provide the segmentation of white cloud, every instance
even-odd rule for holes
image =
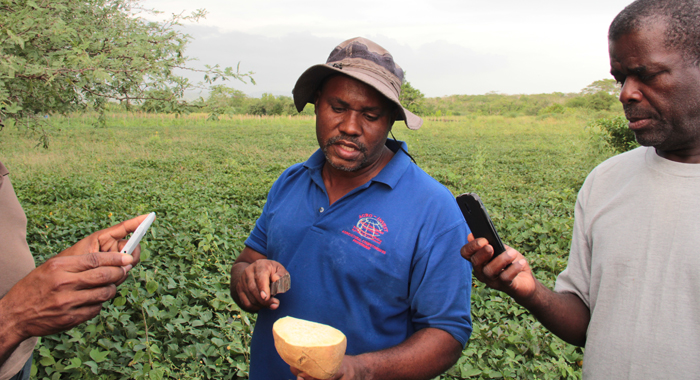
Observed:
[[[209,15],[198,24],[185,26],[185,30],[195,38],[188,48],[188,55],[199,58],[202,63],[235,66],[240,60],[242,71],[256,71],[257,86],[232,84],[250,94],[266,92],[289,95],[297,77],[309,66],[324,61],[332,48],[345,39],[361,35],[372,39],[392,52],[396,60],[408,73],[408,80],[428,96],[440,96],[452,94],[476,94],[494,91],[509,93],[576,92],[592,82],[609,76],[606,34],[609,23],[629,1],[623,0],[572,2],[549,0],[527,1],[505,0],[488,2],[447,0],[419,1],[355,1],[350,8],[346,2],[294,1],[275,0],[240,2],[218,0],[199,0],[194,7],[207,9]],[[189,0],[145,0],[142,5],[171,13],[196,10]]]

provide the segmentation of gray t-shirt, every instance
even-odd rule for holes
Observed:
[[[700,375],[700,219],[700,164],[683,164],[660,158],[653,148],[641,147],[607,160],[591,172],[579,193],[575,211],[575,223],[568,267],[558,277],[555,290],[577,294],[590,308],[591,316],[585,349],[583,377],[589,379],[697,379]]]
[[[0,298],[4,297],[9,290],[13,286],[35,268],[35,264],[26,241],[26,227],[27,219],[17,199],[4,164],[0,163]],[[22,343],[5,362],[0,368],[0,380],[8,379],[20,371],[31,355],[38,339],[30,338]]]

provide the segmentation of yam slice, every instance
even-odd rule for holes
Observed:
[[[339,369],[345,353],[347,343],[345,335],[340,331],[328,325],[290,317],[284,317],[273,323],[273,333],[275,346],[282,359],[289,365],[302,371],[307,374],[319,379],[327,379],[333,377]]]

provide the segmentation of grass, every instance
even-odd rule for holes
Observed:
[[[312,117],[223,117],[218,121],[208,121],[205,114],[184,115],[108,114],[107,127],[94,127],[94,115],[54,117],[49,149],[34,148],[37,138],[25,129],[8,125],[0,134],[0,160],[9,168],[15,188],[28,216],[28,240],[38,264],[93,231],[139,214],[156,210],[158,219],[142,244],[146,248],[143,263],[132,271],[132,277],[120,286],[117,298],[105,307],[99,317],[66,333],[43,338],[35,354],[35,369],[37,378],[247,378],[248,343],[255,316],[240,311],[228,296],[229,269],[265,203],[266,194],[275,179],[288,165],[305,160],[317,147]],[[478,192],[485,202],[504,241],[528,256],[538,278],[550,286],[566,264],[576,194],[587,173],[609,154],[584,128],[591,115],[569,113],[547,117],[462,116],[428,120],[419,131],[410,131],[400,122],[393,127],[396,139],[405,140],[419,165],[455,193]],[[580,378],[581,349],[567,345],[542,328],[527,312],[499,293],[475,283],[472,301],[475,331],[458,364],[442,377],[446,379],[471,378]]]

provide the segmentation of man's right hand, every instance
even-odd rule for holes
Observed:
[[[522,254],[507,245],[505,251],[492,260],[494,250],[485,238],[474,239],[471,233],[468,238],[469,243],[462,247],[461,254],[464,258],[472,263],[474,276],[480,281],[492,288],[506,293],[519,302],[532,296],[536,289],[537,282],[532,274],[529,264]]]
[[[284,266],[277,261],[269,260],[263,255],[246,246],[232,266],[231,275],[231,294],[235,302],[244,310],[250,312],[256,312],[263,308],[268,308],[274,310],[279,307],[279,300],[270,295],[270,284],[288,273]]]
[[[470,233],[468,238],[470,242],[461,248],[461,255],[472,263],[474,276],[491,288],[505,292],[517,302],[526,308],[548,329],[568,343],[584,347],[586,340],[586,333],[590,319],[590,312],[586,304],[576,295],[572,293],[558,293],[549,289],[536,280],[531,271],[526,259],[517,251],[510,247],[506,246],[506,251],[491,260],[494,251],[491,245],[483,238],[474,239]]]
[[[94,317],[100,312],[102,303],[113,298],[116,293],[116,284],[126,278],[127,272],[134,260],[132,256],[115,252],[102,252],[75,256],[53,257],[31,272],[11,288],[7,294],[0,300],[0,323],[3,325],[0,332],[12,332],[19,341],[35,336],[44,336],[67,330]],[[5,340],[13,337],[4,336]]]

